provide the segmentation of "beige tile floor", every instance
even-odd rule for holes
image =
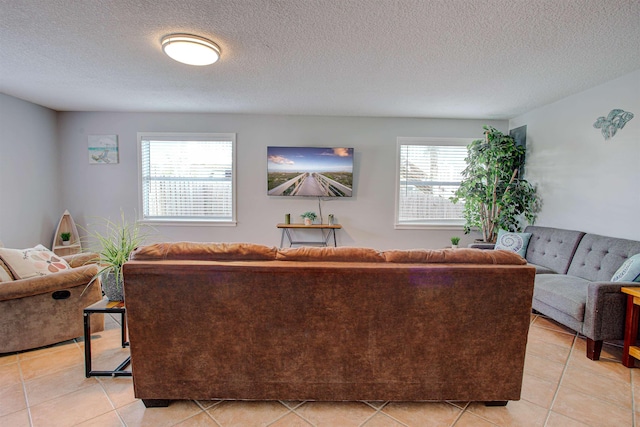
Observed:
[[[585,339],[543,317],[532,315],[521,400],[509,402],[506,407],[486,407],[482,404],[465,402],[411,403],[378,402],[296,402],[186,401],[173,402],[168,408],[145,408],[141,401],[134,397],[131,377],[84,377],[83,343],[81,339],[70,341],[51,347],[15,354],[0,354],[0,426],[14,427],[27,426],[179,426],[183,427],[206,426],[278,426],[346,426],[362,427],[394,426],[454,426],[459,427],[524,426],[572,427],[583,426],[640,426],[640,376],[638,369],[627,369],[621,365],[621,347],[605,343],[601,361],[594,362],[585,358]],[[111,369],[128,355],[128,349],[119,348],[119,326],[114,318],[108,315],[105,330],[93,336],[94,369]]]

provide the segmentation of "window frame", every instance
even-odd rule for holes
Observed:
[[[138,163],[138,222],[143,223],[157,225],[186,226],[237,226],[237,178],[236,180],[237,159],[236,133],[200,133],[178,132],[137,132]],[[231,207],[232,211],[230,220],[202,219],[203,218],[196,219],[186,218],[162,219],[144,218],[144,199],[143,176],[142,153],[142,141],[149,139],[156,140],[201,141],[231,141],[232,145],[232,170],[231,174],[232,186],[232,200]]]
[[[401,147],[408,145],[431,146],[462,146],[467,147],[473,140],[473,138],[430,137],[397,137],[396,154],[396,169],[395,198],[394,229],[429,229],[452,230],[463,230],[465,222],[464,218],[448,220],[431,220],[427,219],[416,222],[401,222],[399,218],[400,214],[401,151]]]

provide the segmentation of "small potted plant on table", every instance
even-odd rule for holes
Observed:
[[[459,240],[460,242],[460,237],[454,236],[455,237],[451,237],[452,248],[458,248]]]
[[[69,246],[70,244],[71,232],[64,232],[60,234],[60,236],[62,243],[63,246]]]
[[[304,220],[304,224],[308,226],[311,225],[316,218],[317,216],[315,212],[313,212],[309,211],[302,214],[301,215],[301,216]]]

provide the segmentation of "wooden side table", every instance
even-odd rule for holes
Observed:
[[[636,359],[640,360],[640,347],[632,344],[635,344],[638,332],[638,323],[640,319],[640,287],[624,287],[620,290],[627,295],[627,301],[625,327],[624,346],[622,358],[622,362],[625,367],[634,367]]]

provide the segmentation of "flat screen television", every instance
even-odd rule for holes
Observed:
[[[270,146],[267,151],[268,196],[301,196],[324,197],[351,197],[353,186],[353,148],[335,147],[328,148],[316,147],[292,147]]]

